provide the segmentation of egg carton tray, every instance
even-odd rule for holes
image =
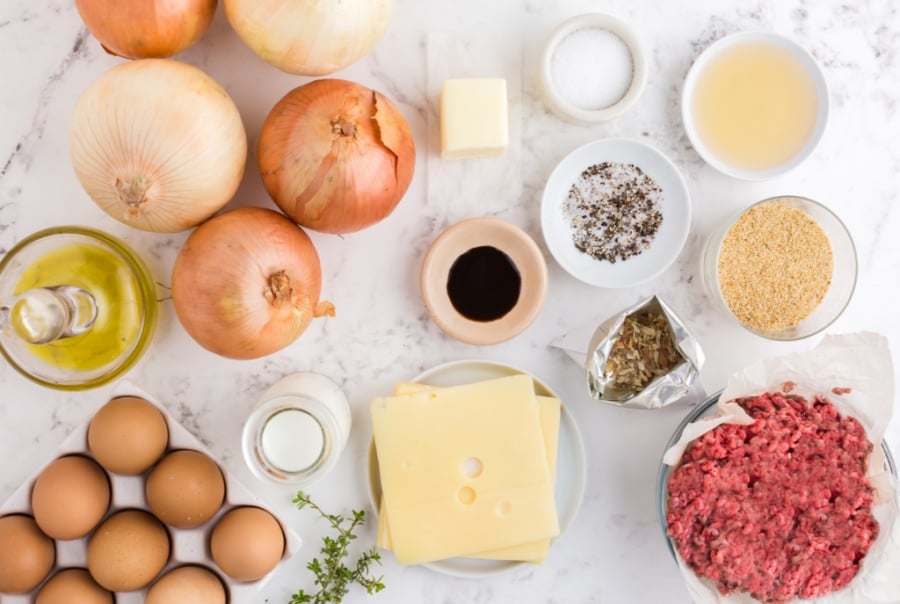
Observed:
[[[275,569],[261,579],[251,582],[242,582],[231,579],[221,571],[212,559],[209,548],[210,535],[219,518],[231,509],[244,506],[254,506],[264,509],[277,518],[274,512],[245,486],[232,476],[200,441],[174,418],[158,400],[130,382],[121,382],[113,389],[110,399],[123,396],[136,396],[149,401],[162,412],[169,428],[169,441],[165,454],[178,449],[191,449],[204,453],[217,463],[225,479],[226,489],[224,503],[215,516],[201,526],[190,529],[178,529],[164,524],[170,539],[170,558],[160,576],[170,569],[187,564],[202,565],[215,573],[227,588],[229,604],[243,604],[253,602],[253,597],[274,573]],[[127,476],[106,472],[111,485],[111,504],[104,518],[122,509],[141,509],[150,512],[143,486],[148,472],[137,476]],[[74,567],[86,568],[87,545],[92,532],[82,539],[67,541],[56,540],[56,562],[48,578],[63,568]],[[31,493],[35,481],[45,467],[41,467],[14,492],[0,507],[0,516],[20,513],[31,515]],[[65,455],[78,454],[93,459],[86,444],[89,421],[73,430],[61,444],[54,459]],[[292,556],[301,546],[302,540],[279,520],[285,539],[285,551],[279,565]],[[148,588],[136,591],[115,593],[116,604],[142,604]],[[31,604],[41,586],[31,592],[18,595],[2,594],[2,604]]]

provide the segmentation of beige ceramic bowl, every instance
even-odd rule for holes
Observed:
[[[464,220],[447,229],[433,242],[424,259],[420,275],[420,290],[426,308],[433,321],[447,334],[461,341],[476,345],[489,345],[509,340],[523,331],[535,320],[545,300],[548,280],[546,263],[540,250],[532,238],[520,228],[501,219],[490,217],[480,217]],[[505,253],[517,269],[521,280],[521,285],[518,300],[508,313],[493,321],[478,321],[467,318],[455,308],[448,295],[447,286],[451,268],[456,260],[468,251],[481,246],[493,247]]]

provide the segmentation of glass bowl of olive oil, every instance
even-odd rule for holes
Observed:
[[[154,279],[142,260],[121,241],[100,231],[83,227],[65,226],[42,230],[22,240],[0,260],[0,352],[8,363],[25,377],[44,386],[66,390],[88,389],[107,383],[132,367],[148,346],[157,321],[157,297]]]

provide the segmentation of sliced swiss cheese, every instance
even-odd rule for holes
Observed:
[[[545,447],[552,485],[555,483],[561,404],[558,398],[536,395],[541,430]],[[523,561],[535,563],[543,562],[549,551],[550,539],[548,538],[490,551],[469,554],[465,557],[498,560]],[[377,545],[383,549],[389,550],[393,549],[389,521],[382,497],[379,507],[377,538]],[[440,389],[439,387],[411,382],[397,382],[393,392],[394,396],[400,396]]]
[[[397,560],[406,565],[504,548],[553,537],[559,533],[551,478],[531,378],[521,375],[404,396],[374,399],[371,410],[384,499],[385,519]],[[483,470],[476,476],[466,476],[463,466],[469,458],[479,459]]]
[[[556,460],[559,447],[559,417],[561,406],[558,398],[536,395],[535,399],[538,405],[538,415],[549,467],[551,484],[556,484]],[[479,552],[466,555],[467,558],[480,558],[490,560],[511,560],[536,563],[543,562],[550,549],[550,539],[539,539],[539,540],[485,552]],[[379,505],[377,543],[380,548],[388,550],[393,549],[390,526],[382,497]],[[394,387],[394,396],[400,396],[440,389],[440,387],[414,382],[398,382]]]

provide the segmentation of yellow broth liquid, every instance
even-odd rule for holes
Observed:
[[[767,43],[746,42],[736,45],[723,51],[706,65],[698,75],[692,105],[692,113],[699,136],[716,157],[734,167],[749,170],[767,170],[782,165],[800,152],[812,135],[818,116],[818,98],[814,81],[802,62],[789,50]]]
[[[77,286],[91,293],[97,305],[98,313],[94,324],[86,333],[45,344],[27,345],[33,355],[48,364],[61,369],[73,371],[94,371],[120,359],[133,349],[138,339],[144,317],[140,284],[124,259],[113,251],[93,244],[75,243],[66,245],[46,254],[25,269],[16,286],[14,294],[19,294],[31,288],[65,285]]]

